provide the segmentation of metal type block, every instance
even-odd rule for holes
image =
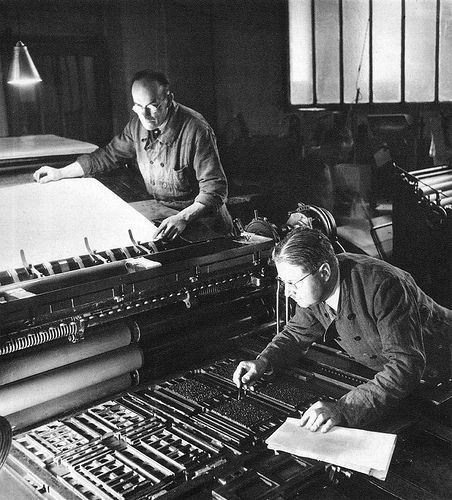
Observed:
[[[30,445],[34,442],[47,451],[49,455],[48,458],[54,458],[61,454],[72,450],[82,445],[89,443],[92,436],[87,436],[79,432],[62,421],[55,421],[48,424],[41,426],[26,434],[17,437],[14,441],[30,451]]]
[[[213,455],[219,454],[224,448],[223,444],[213,439],[209,439],[209,436],[194,427],[194,426],[186,424],[177,424],[172,426],[172,431],[174,435],[179,436],[184,439],[188,442],[195,445],[199,448],[204,450]]]
[[[35,462],[39,464],[41,467],[45,467],[46,462],[53,459],[54,457],[53,453],[43,446],[38,442],[31,436],[26,434],[14,438],[13,446],[21,451]]]
[[[154,461],[160,463],[175,474],[183,473],[185,479],[198,475],[200,470],[204,470],[208,466],[212,458],[217,455],[219,450],[206,449],[206,446],[201,447],[177,433],[173,432],[173,429],[165,429],[165,428],[130,441],[132,445],[127,448],[128,452],[133,453],[132,449],[148,457],[152,457]]]
[[[69,423],[76,428],[88,433],[102,437],[107,436],[112,434],[113,432],[112,428],[107,424],[99,420],[91,415],[87,412],[84,412],[68,419],[67,422],[71,422]]]
[[[77,450],[66,454],[61,457],[61,463],[69,470],[63,474],[61,479],[68,482],[74,486],[80,485],[103,498],[115,498],[124,499],[134,495],[143,489],[153,488],[157,485],[162,485],[173,479],[174,475],[172,471],[145,455],[133,450],[124,443],[116,442],[109,446],[104,443],[91,443],[91,445],[81,447]],[[93,498],[87,494],[86,498]]]
[[[242,468],[237,470],[225,479],[225,485],[212,490],[212,498],[219,500],[242,499],[264,500],[281,499],[279,484],[261,474],[254,471]]]
[[[316,394],[308,390],[306,385],[302,386],[281,380],[277,380],[265,385],[260,385],[255,392],[256,397],[264,397],[276,402],[281,403],[289,409],[294,411],[298,409],[305,408],[319,399],[319,394]]]
[[[138,445],[139,446],[123,445],[118,453],[120,457],[134,468],[141,471],[145,475],[151,479],[156,483],[160,482],[168,478],[172,478],[176,475],[181,473],[183,469],[179,467],[175,467],[166,460],[164,460],[160,457],[153,456],[145,447]]]
[[[136,427],[145,422],[145,417],[128,408],[117,401],[107,401],[107,402],[89,409],[86,413],[98,420],[104,425],[109,427],[113,431],[126,431],[127,429]]]
[[[232,378],[234,373],[237,366],[240,361],[232,358],[220,360],[207,367],[203,368],[202,371],[210,375],[217,377],[232,383]]]
[[[218,402],[223,399],[223,392],[217,388],[209,386],[195,379],[183,379],[176,381],[170,385],[166,386],[169,391],[176,393],[186,399],[202,405]]]
[[[242,447],[255,442],[254,433],[241,429],[236,426],[233,427],[223,419],[219,419],[215,415],[207,414],[203,414],[192,417],[193,424],[198,426],[205,434],[221,442],[226,447],[233,450],[234,453],[240,454]]]
[[[126,498],[132,493],[138,489],[142,489],[153,484],[150,478],[141,471],[135,470],[130,467],[115,454],[109,453],[91,461],[87,461],[75,467],[75,470],[79,475],[88,480],[102,491],[107,493],[113,498],[121,499]]]
[[[262,409],[257,406],[252,404],[249,400],[245,399],[238,400],[231,400],[224,404],[219,406],[212,410],[213,413],[221,415],[232,422],[237,423],[251,430],[256,430],[263,424],[273,423],[275,426],[278,422],[275,417],[275,415],[266,410]]]
[[[153,390],[146,390],[138,394],[147,400],[157,409],[170,417],[176,414],[180,416],[188,417],[198,412],[198,408],[192,404],[185,403],[178,401],[174,398],[172,398],[168,395],[163,394]]]
[[[88,462],[98,459],[104,455],[109,454],[111,450],[101,439],[97,440],[94,440],[86,444],[64,453],[59,456],[59,462],[70,467],[74,467],[81,463]]]

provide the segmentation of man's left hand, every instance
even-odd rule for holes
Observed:
[[[326,432],[336,425],[339,425],[345,421],[336,403],[331,401],[318,401],[309,408],[302,416],[299,424],[307,429],[314,432],[320,429],[322,432]]]
[[[180,214],[175,214],[165,219],[159,226],[155,235],[155,239],[160,239],[166,241],[174,240],[178,236],[184,231],[187,225],[187,221],[182,218]]]

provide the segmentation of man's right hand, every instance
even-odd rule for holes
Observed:
[[[248,361],[241,361],[237,367],[233,375],[233,380],[237,387],[241,387],[250,388],[262,377],[265,372],[267,368],[269,363],[265,358],[257,358],[259,359]]]
[[[55,168],[48,166],[43,166],[33,173],[33,177],[36,182],[41,183],[45,183],[53,181],[58,181],[63,177],[60,169]]]
[[[83,169],[81,164],[76,161],[72,163],[61,168],[56,168],[48,166],[43,166],[34,172],[33,176],[35,181],[39,183],[45,183],[53,181],[57,181],[61,179],[83,177],[84,173]]]

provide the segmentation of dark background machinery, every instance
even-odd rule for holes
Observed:
[[[393,259],[395,264],[411,273],[423,290],[444,306],[452,308],[452,168],[446,165],[421,169],[409,172],[394,163],[393,168],[394,187],[393,220]]]

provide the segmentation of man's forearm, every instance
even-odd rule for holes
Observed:
[[[59,173],[61,174],[61,178],[71,178],[82,177],[84,176],[84,172],[82,166],[76,161],[64,167],[59,169]]]
[[[205,205],[196,201],[193,202],[193,203],[181,211],[179,212],[178,216],[183,220],[188,223],[192,222],[206,214],[208,211],[208,207]]]

